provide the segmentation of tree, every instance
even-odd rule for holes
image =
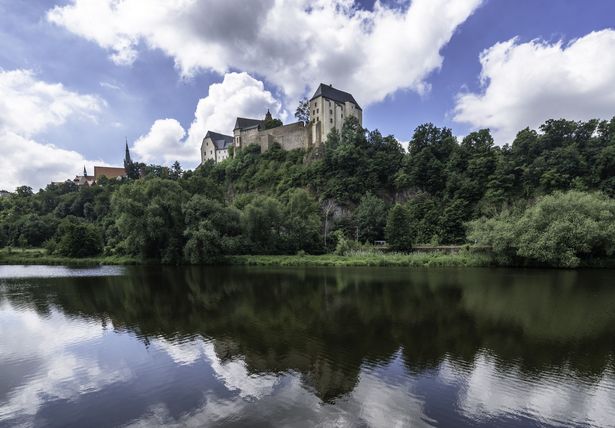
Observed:
[[[182,177],[183,171],[179,162],[176,160],[171,167],[170,176],[173,179],[178,179]]]
[[[323,213],[324,219],[324,245],[326,249],[328,242],[327,242],[329,227],[329,218],[333,213],[337,207],[337,205],[335,201],[331,199],[326,199],[321,202],[321,208]]]
[[[383,238],[387,215],[386,206],[382,200],[368,191],[361,199],[359,204],[354,213],[355,224],[358,229],[358,240],[361,242],[367,242],[372,243]]]
[[[320,222],[318,204],[310,194],[304,189],[294,189],[289,192],[288,202],[285,208],[285,221],[286,223],[285,232],[286,249],[290,252],[295,252],[302,250],[311,253],[320,251],[319,238]]]
[[[242,211],[240,219],[242,229],[245,235],[250,241],[252,245],[252,252],[265,254],[269,253],[273,254],[279,252],[281,240],[281,235],[283,223],[283,214],[284,208],[276,198],[258,195],[250,203],[246,205]]]
[[[391,209],[387,217],[386,230],[386,240],[391,249],[398,251],[410,251],[412,248],[412,243],[413,239],[410,227],[410,218],[407,210],[402,204],[396,204]]]
[[[33,195],[33,191],[31,187],[27,186],[23,185],[25,186],[20,186],[16,188],[16,195],[19,197],[24,198],[29,197]]]
[[[276,118],[266,118],[263,123],[263,128],[266,129],[270,129],[282,126],[284,124],[283,123],[280,119]]]
[[[187,241],[184,247],[184,254],[187,261],[194,264],[199,263],[211,263],[219,261],[223,255],[235,252],[238,248],[237,241],[241,231],[239,227],[240,213],[238,209],[225,207],[218,201],[212,200],[200,195],[194,195],[185,205],[183,209],[185,217],[186,228],[184,233]]]
[[[79,258],[99,255],[102,251],[102,237],[99,228],[82,220],[79,220],[73,217],[67,217],[60,223],[56,239],[55,249],[55,253],[67,257],[75,257]]]
[[[182,212],[182,204],[186,197],[180,185],[174,181],[154,178],[145,180],[140,180],[121,186],[115,193],[112,199],[112,207],[117,227],[122,237],[123,246],[129,254],[138,255],[144,258],[159,260],[164,263],[178,263],[182,258],[184,222],[184,216]]]
[[[297,119],[305,124],[309,123],[311,119],[310,112],[309,103],[308,99],[304,97],[300,100],[297,108],[294,115]]]

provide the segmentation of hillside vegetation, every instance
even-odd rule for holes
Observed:
[[[365,248],[364,244],[384,240],[397,252],[410,251],[413,244],[479,244],[492,246],[497,260],[503,263],[538,264],[572,267],[592,259],[612,256],[615,246],[615,118],[610,121],[549,120],[537,130],[523,129],[510,146],[496,147],[488,129],[474,132],[459,141],[449,129],[427,124],[419,126],[412,136],[407,153],[395,138],[361,128],[356,121],[347,120],[341,132],[331,132],[324,146],[307,152],[300,150],[287,152],[275,147],[262,154],[257,146],[250,146],[219,164],[207,163],[192,171],[150,165],[141,179],[118,181],[102,180],[93,187],[77,188],[72,182],[50,186],[35,193],[25,186],[0,200],[0,247],[45,248],[53,255],[69,257],[128,257],[165,263],[217,263],[227,255],[266,254],[275,255],[344,253]]]

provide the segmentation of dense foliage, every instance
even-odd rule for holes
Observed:
[[[472,222],[469,237],[497,248],[502,258],[522,258],[540,263],[573,266],[586,257],[612,255],[613,236],[601,215],[609,211],[615,191],[615,120],[579,122],[550,119],[537,130],[523,129],[510,146],[496,147],[488,129],[472,132],[459,142],[449,129],[427,124],[417,127],[406,152],[395,138],[361,128],[356,120],[349,118],[340,132],[330,132],[324,145],[308,150],[285,151],[275,146],[263,154],[258,146],[248,146],[220,164],[208,162],[193,171],[183,171],[177,162],[170,168],[152,165],[135,164],[141,178],[102,180],[95,186],[79,188],[71,182],[50,185],[36,193],[24,186],[9,195],[0,197],[0,247],[46,247],[58,253],[81,254],[58,244],[73,242],[64,235],[80,233],[99,237],[101,246],[84,250],[84,254],[130,255],[168,263],[210,263],[228,254],[284,254],[333,252],[343,238],[341,251],[358,243],[387,240],[394,249],[406,251],[414,244],[465,244],[468,221]],[[512,233],[516,242],[501,240]]]
[[[469,226],[469,239],[491,246],[498,257],[507,263],[523,260],[563,267],[577,267],[581,260],[596,257],[612,256],[615,251],[615,201],[601,194],[590,194],[577,191],[570,191],[565,193],[557,193],[540,198],[537,203],[519,212],[503,212],[493,218],[473,220]]]

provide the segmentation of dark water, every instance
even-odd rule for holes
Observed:
[[[0,426],[104,427],[109,426],[362,426],[385,427],[424,426],[511,426],[615,426],[615,272],[463,269],[429,270],[370,268],[345,269],[135,268],[106,268],[82,270],[39,267],[0,267]]]

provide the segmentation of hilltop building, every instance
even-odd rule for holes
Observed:
[[[231,136],[225,135],[211,131],[208,131],[203,141],[201,148],[201,156],[202,162],[209,159],[219,162],[229,157],[229,149],[233,143],[233,137]]]
[[[84,165],[83,171],[83,175],[77,175],[73,180],[67,180],[72,182],[79,186],[92,186],[103,176],[109,179],[122,179],[127,176],[125,167],[94,166],[94,175],[88,175],[86,168]],[[127,143],[126,142],[124,165],[131,164],[131,159]],[[54,182],[51,184],[59,184],[61,183]]]
[[[360,125],[362,125],[362,109],[351,94],[321,83],[309,102],[311,118],[311,133],[313,144],[318,145],[325,141],[329,132],[333,129],[340,131],[346,118],[352,116],[356,117]]]
[[[362,109],[351,94],[321,83],[309,102],[310,114],[310,123],[297,122],[267,129],[267,125],[273,121],[269,110],[263,120],[238,117],[235,123],[232,136],[208,131],[201,145],[201,163],[211,160],[219,162],[230,157],[229,148],[233,147],[234,152],[254,143],[260,147],[262,152],[267,151],[275,142],[285,150],[291,150],[301,148],[307,149],[322,144],[326,139],[329,132],[333,129],[341,130],[344,120],[351,116],[355,116],[362,126]]]

